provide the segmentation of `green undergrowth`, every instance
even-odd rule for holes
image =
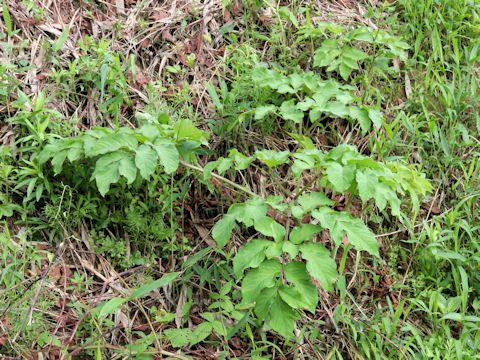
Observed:
[[[480,345],[479,231],[480,175],[478,79],[480,5],[475,1],[401,1],[395,4],[384,3],[364,14],[372,25],[317,20],[315,7],[295,3],[288,7],[246,1],[242,22],[246,28],[241,38],[227,28],[221,30],[228,44],[222,69],[203,84],[210,103],[207,119],[200,116],[186,85],[180,90],[176,78],[185,79],[195,60],[192,56],[186,66],[168,66],[165,82],[150,81],[139,91],[135,55],[114,50],[115,38],[97,40],[86,35],[76,46],[79,55],[67,59],[56,57],[67,35],[44,45],[50,67],[43,89],[31,95],[17,80],[31,65],[15,61],[22,46],[10,47],[0,70],[0,105],[9,109],[0,113],[12,142],[3,142],[0,155],[0,209],[1,231],[0,315],[0,352],[22,357],[49,351],[68,357],[149,359],[160,355],[193,358],[206,348],[220,358],[333,358],[337,359],[474,358]],[[61,307],[61,316],[73,315],[75,326],[60,337],[55,316]],[[7,5],[3,5],[3,19],[9,40],[15,33]],[[267,24],[257,17],[263,10],[272,16]],[[60,285],[56,274],[63,274],[66,282]],[[98,272],[110,268],[108,279]],[[89,114],[79,121],[79,110]],[[67,274],[65,261],[73,263]]]

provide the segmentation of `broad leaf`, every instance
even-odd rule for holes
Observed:
[[[286,303],[282,299],[278,294],[272,302],[270,309],[270,316],[268,322],[271,328],[277,332],[282,336],[287,339],[291,338],[294,329],[295,321],[299,319],[299,315]]]
[[[135,136],[131,130],[124,130],[122,131],[114,132],[104,136],[99,139],[93,146],[88,153],[87,156],[95,156],[108,153],[124,148],[131,150],[137,149],[138,143]]]
[[[265,258],[265,248],[273,242],[265,240],[255,239],[250,241],[246,244],[241,247],[236,255],[233,260],[233,267],[236,278],[241,278],[245,269],[250,268],[256,268],[262,263]]]
[[[236,223],[235,219],[232,215],[228,214],[216,223],[212,229],[212,236],[216,243],[219,248],[223,248],[231,238],[231,234]]]
[[[302,243],[305,241],[309,240],[316,234],[322,231],[322,227],[318,225],[310,224],[301,224],[292,229],[289,235],[289,239],[293,244],[297,244],[297,245]]]
[[[306,265],[302,262],[293,261],[285,265],[284,269],[286,280],[293,285],[295,289],[299,290],[302,308],[306,309],[313,313],[314,313],[318,302],[318,294],[317,289],[314,284],[313,284],[307,271]]]
[[[305,243],[299,246],[303,259],[307,260],[306,268],[312,277],[319,281],[323,288],[328,291],[333,291],[333,284],[336,280],[338,275],[335,262],[332,258],[330,252],[322,245],[318,243]]]
[[[336,162],[332,162],[327,164],[327,169],[326,171],[328,180],[335,190],[342,193],[349,189],[354,179],[355,173],[355,167],[351,166],[343,166]]]
[[[137,169],[133,157],[129,155],[130,156],[126,156],[120,160],[118,170],[120,175],[125,177],[127,180],[127,184],[131,184],[135,181],[137,174]]]
[[[278,261],[274,260],[267,260],[261,263],[259,267],[252,270],[245,276],[242,285],[242,292],[243,302],[249,303],[255,301],[262,289],[274,286],[276,277],[280,274],[281,270],[281,265]]]
[[[254,219],[254,225],[255,229],[261,233],[266,236],[273,237],[277,241],[282,240],[285,236],[286,231],[284,227],[270,217],[265,216],[265,217],[258,219]]]
[[[154,173],[157,166],[158,155],[156,151],[152,149],[149,145],[143,144],[137,149],[135,159],[135,163],[139,171],[141,176],[146,180],[148,180],[150,176]]]
[[[298,202],[302,207],[305,212],[310,212],[316,208],[320,206],[332,206],[335,202],[329,198],[322,192],[310,192],[310,193],[302,195],[298,198]]]
[[[174,143],[167,139],[158,138],[154,143],[154,149],[157,154],[161,164],[163,166],[166,173],[170,174],[176,171],[179,165],[179,153]]]

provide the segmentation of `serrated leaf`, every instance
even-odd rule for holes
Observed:
[[[255,239],[250,241],[246,244],[241,247],[237,253],[233,260],[233,269],[236,277],[241,278],[245,269],[250,268],[256,268],[262,263],[265,258],[265,248],[273,243],[270,241],[258,239]]]
[[[334,204],[334,201],[329,198],[322,192],[312,192],[302,195],[298,198],[298,202],[302,207],[305,212],[310,212],[316,208],[320,206],[330,206]]]
[[[135,137],[134,134],[129,131],[123,131],[121,132],[116,132],[105,135],[95,142],[91,148],[86,153],[87,156],[95,156],[109,153],[113,152],[122,148],[126,148],[130,150],[134,150],[138,147],[138,142]]]
[[[283,242],[271,242],[271,243],[265,250],[265,254],[268,260],[269,259],[276,258],[281,256],[283,247]]]
[[[112,183],[117,183],[120,177],[119,170],[119,162],[125,157],[126,153],[119,151],[104,155],[97,160],[94,172],[93,172],[92,176],[96,181],[97,187],[101,195],[104,196],[108,191]]]
[[[282,251],[288,254],[292,260],[294,258],[298,255],[299,250],[298,246],[289,241],[284,241],[282,247]]]
[[[313,284],[307,271],[306,265],[303,262],[293,261],[285,265],[284,270],[286,280],[290,283],[299,291],[300,295],[302,308],[306,309],[313,313],[314,313],[318,302],[318,293],[316,288],[314,284]]]
[[[212,229],[212,236],[216,243],[219,248],[223,248],[227,243],[230,240],[232,232],[236,222],[234,217],[228,213],[220,220],[216,223]]]
[[[375,256],[379,256],[379,246],[374,234],[365,224],[361,219],[351,218],[347,221],[343,221],[343,228],[347,235],[349,242],[358,250],[364,250]]]
[[[177,169],[179,165],[179,153],[174,143],[167,139],[157,138],[154,143],[153,147],[157,154],[161,165],[163,166],[166,173],[169,174],[174,173]]]
[[[334,189],[339,192],[343,193],[349,189],[354,179],[355,173],[355,167],[351,166],[343,166],[340,164],[335,162],[327,163],[327,169],[326,171],[328,180]]]
[[[284,164],[287,162],[290,154],[288,151],[279,151],[281,152],[270,150],[262,150],[255,153],[258,159],[262,161],[264,163],[269,167],[273,167]]]
[[[295,102],[293,99],[286,101],[284,101],[280,107],[280,114],[283,119],[287,120],[291,120],[297,124],[301,122],[304,116],[304,113],[295,106]]]
[[[356,175],[356,179],[358,191],[360,197],[362,202],[366,202],[370,199],[374,197],[376,188],[378,184],[377,178],[374,174],[367,170],[365,172],[357,171]]]
[[[256,108],[255,110],[255,114],[254,116],[255,120],[260,120],[264,118],[269,114],[276,111],[276,106],[272,105],[267,105],[265,106],[261,106]]]
[[[370,109],[368,112],[369,117],[371,121],[372,121],[376,128],[380,128],[382,125],[383,121],[383,117],[380,111],[376,109]]]
[[[266,236],[273,237],[277,241],[282,240],[285,236],[286,231],[284,227],[273,219],[269,217],[263,217],[259,219],[258,218],[254,219],[254,225],[255,229],[261,233]]]
[[[137,174],[137,168],[136,168],[134,159],[130,156],[126,156],[120,160],[118,170],[120,175],[125,177],[127,180],[127,184],[131,184],[135,181]]]
[[[335,262],[332,258],[329,251],[322,245],[318,243],[305,243],[299,246],[302,254],[302,258],[307,261],[306,268],[311,276],[318,280],[323,288],[328,291],[333,291],[333,284],[336,280],[338,275]]]
[[[366,134],[370,129],[372,123],[369,115],[367,110],[361,107],[352,106],[349,110],[349,116],[353,119],[357,120],[359,123],[362,130],[362,134]]]
[[[259,267],[252,270],[248,272],[244,279],[242,283],[242,292],[243,302],[247,303],[255,301],[260,293],[264,288],[272,287],[275,285],[275,281],[276,277],[280,274],[281,270],[281,265],[278,261],[274,260],[266,260],[259,265]]]
[[[294,329],[295,321],[299,319],[299,315],[286,303],[283,301],[279,295],[276,296],[271,304],[270,309],[270,316],[268,322],[271,328],[282,336],[287,339],[291,338]]]
[[[208,337],[211,333],[213,329],[213,327],[211,323],[207,322],[203,322],[195,328],[193,332],[190,340],[189,345],[194,345],[202,341]]]
[[[207,144],[208,134],[205,132],[200,130],[195,126],[191,120],[187,119],[182,119],[174,124],[173,128],[175,132],[177,141],[181,141],[190,140],[195,141],[201,144]]]
[[[316,234],[322,231],[322,227],[318,225],[310,224],[301,224],[297,226],[290,232],[289,236],[289,240],[294,244],[300,244],[305,241],[309,240]]]
[[[141,144],[136,151],[135,160],[135,164],[139,170],[141,176],[146,180],[148,180],[150,176],[154,173],[157,166],[157,162],[158,158],[157,152],[150,146],[145,144]]]
[[[277,295],[278,288],[274,286],[275,287],[264,288],[260,293],[255,302],[255,314],[257,315],[258,319],[263,321],[269,316],[271,305],[273,301]]]
[[[192,338],[192,330],[188,329],[167,329],[163,331],[163,332],[170,342],[173,347],[180,348],[189,345]]]

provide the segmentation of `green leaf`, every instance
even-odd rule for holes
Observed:
[[[305,241],[309,240],[316,234],[322,231],[322,227],[318,225],[310,224],[301,224],[293,228],[289,235],[289,239],[293,244],[297,244],[297,245],[302,243]]]
[[[207,322],[203,322],[195,328],[193,332],[190,340],[189,345],[194,345],[202,341],[208,337],[211,333],[213,329],[213,325],[211,323]]]
[[[302,309],[306,308],[306,304],[303,302],[302,295],[299,290],[291,286],[283,285],[283,284],[278,287],[278,292],[283,301],[287,304],[292,308],[297,309]],[[314,291],[316,292],[317,290],[314,286]]]
[[[116,312],[122,304],[126,302],[127,300],[128,299],[115,297],[107,301],[102,303],[96,307],[93,311],[96,314],[101,318],[101,317],[105,317]]]
[[[138,147],[138,142],[135,137],[134,134],[129,131],[121,131],[112,133],[106,135],[97,140],[89,151],[85,151],[87,156],[95,156],[113,152],[122,148],[126,148],[130,150],[134,150]]]
[[[266,216],[259,219],[254,219],[254,225],[255,229],[261,233],[266,236],[273,237],[276,241],[280,241],[285,237],[286,231],[284,227],[280,224],[271,218]]]
[[[159,158],[161,164],[164,168],[165,172],[168,174],[174,173],[177,169],[179,165],[179,153],[174,143],[167,139],[157,138],[154,143],[153,147],[157,154]]]
[[[335,202],[329,198],[322,192],[311,192],[306,194],[302,195],[298,198],[298,202],[302,207],[305,212],[310,212],[316,208],[320,206],[332,206]]]
[[[154,173],[157,166],[157,162],[158,158],[157,152],[148,145],[143,144],[136,150],[135,163],[139,171],[141,176],[146,180],[148,180],[150,176]]]
[[[265,240],[255,239],[250,241],[246,244],[240,248],[236,255],[233,259],[233,269],[236,277],[241,278],[245,269],[250,268],[256,268],[262,263],[265,258],[265,248],[273,242]]]
[[[184,347],[190,344],[190,342],[192,339],[192,330],[188,329],[168,329],[164,330],[164,332],[165,336],[169,339],[170,342],[173,347],[178,348]]]
[[[291,99],[287,101],[284,101],[280,107],[280,114],[283,119],[287,120],[291,120],[296,123],[300,123],[303,119],[304,117],[304,113],[295,106],[295,100]]]
[[[368,112],[369,117],[371,121],[372,121],[376,128],[380,128],[382,125],[383,121],[383,117],[381,113],[378,109],[370,109]]]
[[[298,254],[299,251],[298,246],[289,241],[285,241],[284,243],[283,241],[282,250],[283,252],[288,253],[291,259],[295,258]]]
[[[327,163],[327,169],[326,171],[328,180],[334,189],[339,192],[343,193],[349,189],[354,179],[355,173],[355,166],[343,166],[338,163],[334,162]]]
[[[206,84],[206,89],[210,96],[216,108],[220,110],[221,112],[224,109],[223,104],[220,100],[216,91],[215,87],[209,82],[207,83]]]
[[[362,201],[362,202],[366,202],[370,199],[374,197],[376,189],[378,182],[377,178],[374,173],[368,170],[362,171],[357,171],[356,176],[357,186],[359,195]]]
[[[243,302],[247,303],[255,301],[260,293],[262,289],[274,286],[276,277],[280,274],[281,270],[281,265],[278,261],[274,260],[266,260],[259,265],[259,267],[252,270],[245,276],[242,285],[242,292]]]
[[[313,313],[314,313],[318,302],[318,294],[316,286],[313,284],[307,271],[306,265],[302,262],[292,261],[285,265],[284,269],[285,275],[286,280],[293,285],[300,294],[302,308],[306,309]]]
[[[171,272],[173,273],[168,273],[164,275],[159,279],[141,286],[141,287],[137,289],[133,292],[129,298],[131,300],[137,299],[142,297],[146,295],[152,291],[165,285],[169,284],[175,280],[181,272]]]
[[[264,321],[268,317],[270,313],[270,309],[273,301],[277,295],[278,288],[274,286],[273,287],[265,288],[261,291],[259,295],[255,301],[255,313],[260,321]]]
[[[127,154],[121,151],[117,151],[105,155],[99,158],[96,163],[95,169],[92,176],[96,181],[97,187],[101,195],[104,196],[108,191],[112,183],[117,183],[120,177],[119,168],[120,161],[125,158]]]
[[[358,250],[364,250],[375,256],[379,256],[379,246],[374,234],[364,223],[361,219],[351,218],[346,221],[342,221],[343,228],[347,235],[349,242]]]
[[[287,162],[290,154],[288,151],[281,151],[281,152],[270,150],[264,150],[260,151],[257,151],[256,154],[257,158],[263,162],[269,167],[273,167],[284,164]]]
[[[255,111],[255,117],[254,115],[255,120],[259,120],[264,118],[269,114],[276,111],[276,106],[272,105],[267,105],[265,106],[261,106],[256,108]]]
[[[212,236],[216,243],[219,248],[223,248],[231,238],[231,234],[236,223],[235,219],[232,215],[228,214],[216,223],[212,229]]]
[[[56,52],[60,50],[67,39],[70,31],[70,26],[66,26],[63,30],[60,36],[56,42],[55,43],[53,47],[54,52]]]
[[[176,134],[177,141],[191,140],[197,142],[201,144],[208,144],[207,137],[208,139],[208,135],[206,132],[202,131],[195,127],[191,120],[187,119],[183,119],[175,123],[173,127]]]
[[[105,89],[105,85],[109,69],[108,63],[103,63],[100,69],[100,83],[101,97],[100,101],[104,101],[103,100]]]
[[[306,268],[312,277],[319,281],[321,285],[326,291],[333,291],[333,284],[336,280],[338,275],[337,273],[335,261],[331,257],[330,252],[322,245],[318,243],[305,243],[299,246],[303,259],[307,260]]]
[[[286,339],[291,338],[294,329],[295,321],[299,319],[299,315],[286,303],[282,299],[278,294],[273,301],[270,308],[270,316],[268,322],[271,328],[277,332]]]
[[[120,161],[118,169],[120,175],[125,177],[127,180],[127,184],[131,184],[135,181],[137,174],[137,169],[135,165],[135,162],[132,156],[127,156],[123,158]]]
[[[8,35],[11,36],[13,33],[13,28],[11,18],[8,7],[9,6],[5,3],[3,3],[2,8],[2,12],[3,18]]]
[[[298,27],[298,21],[295,16],[290,10],[287,6],[282,6],[278,8],[278,13],[280,17],[291,22],[297,29]]]
[[[370,129],[372,123],[369,115],[368,110],[361,107],[353,106],[351,106],[349,110],[349,116],[353,119],[358,121],[362,130],[362,134],[366,134]]]

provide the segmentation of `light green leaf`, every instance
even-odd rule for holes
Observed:
[[[170,342],[173,347],[178,348],[184,347],[190,344],[190,342],[192,339],[192,330],[188,329],[168,329],[164,330],[164,332],[165,336],[169,339]]]
[[[364,250],[375,256],[379,256],[379,246],[374,234],[364,223],[361,219],[359,219],[348,216],[345,220],[341,221],[342,226],[347,235],[349,242],[358,250]]]
[[[131,155],[125,157],[120,160],[118,170],[120,175],[125,177],[127,180],[127,184],[131,184],[135,181],[137,173],[137,169],[135,165],[135,161]]]
[[[371,120],[367,110],[361,107],[353,106],[351,106],[349,110],[349,116],[353,119],[358,121],[362,130],[362,134],[366,134],[370,129],[371,125]]]
[[[212,236],[216,243],[219,248],[223,248],[231,238],[231,234],[235,225],[235,217],[229,214],[227,214],[220,220],[216,223],[212,229]]]
[[[329,198],[322,192],[311,192],[306,194],[302,195],[298,198],[298,202],[302,207],[305,212],[310,212],[316,208],[320,206],[332,206],[335,202]]]
[[[281,270],[281,265],[278,261],[274,260],[266,260],[259,265],[259,267],[252,270],[245,276],[242,285],[242,292],[243,302],[247,303],[255,301],[260,293],[262,289],[274,286],[276,277],[280,274]]]
[[[179,165],[179,153],[174,143],[167,139],[157,138],[154,143],[153,147],[157,154],[159,158],[161,164],[164,168],[165,172],[168,174],[174,173],[177,169]]]
[[[255,111],[255,117],[254,115],[255,120],[260,120],[266,117],[267,115],[276,111],[276,106],[272,105],[267,105],[265,106],[261,106],[256,108]]]
[[[152,149],[149,145],[143,144],[137,149],[135,159],[135,163],[139,171],[141,176],[146,180],[154,173],[157,166],[158,155],[156,151]]]
[[[299,290],[291,286],[283,285],[283,284],[278,287],[278,292],[283,301],[287,304],[292,308],[297,309],[305,309],[307,306],[303,301],[302,295]],[[315,293],[317,290],[314,286]]]
[[[105,135],[95,142],[91,149],[85,152],[87,156],[95,156],[99,155],[113,152],[122,148],[126,148],[130,150],[134,150],[138,147],[138,142],[135,137],[133,132],[124,130],[126,131],[121,131],[112,133]]]
[[[289,235],[289,240],[294,244],[300,244],[305,241],[309,240],[316,234],[322,231],[322,227],[318,225],[310,224],[301,224],[293,228]]]
[[[314,313],[318,302],[318,294],[316,286],[313,284],[307,271],[306,265],[302,262],[292,261],[285,265],[284,269],[285,273],[286,280],[290,283],[299,291],[302,305],[302,308],[306,309],[313,313]]]
[[[94,172],[93,172],[92,176],[96,181],[97,187],[101,195],[104,196],[108,191],[112,183],[117,183],[120,177],[119,170],[119,163],[127,154],[121,151],[117,151],[109,154],[104,155],[97,160]]]
[[[326,291],[333,291],[333,284],[336,280],[338,275],[335,262],[332,258],[329,251],[321,244],[317,243],[305,243],[299,246],[303,259],[307,260],[306,268],[312,277],[319,281],[321,285]]]
[[[213,329],[213,325],[211,323],[207,322],[203,322],[196,327],[193,332],[189,343],[190,345],[194,345],[202,341],[208,337],[211,333]]]
[[[359,195],[362,201],[362,202],[366,202],[374,196],[378,182],[377,178],[374,173],[368,170],[362,171],[357,171],[356,176],[357,186]]]
[[[68,26],[66,26],[63,30],[60,36],[56,42],[55,43],[53,47],[54,52],[56,52],[60,50],[67,39],[70,31],[70,27]]]
[[[270,317],[268,323],[271,327],[271,328],[277,332],[282,336],[287,339],[291,338],[296,320],[299,319],[299,315],[286,303],[280,298],[279,294],[273,301],[270,308]]]
[[[291,99],[287,101],[284,101],[280,107],[280,114],[284,120],[291,120],[297,124],[301,122],[304,117],[304,113],[295,106],[295,100]]]
[[[254,225],[255,229],[261,233],[266,236],[273,237],[277,241],[282,240],[285,236],[286,231],[284,227],[273,219],[269,217],[265,217],[258,219],[254,219]]]
[[[378,109],[370,109],[368,112],[369,117],[371,121],[372,121],[376,128],[380,128],[382,125],[383,121],[383,117],[381,113]]]
[[[128,299],[115,297],[99,305],[93,310],[94,314],[97,314],[99,318],[100,317],[105,317],[116,312],[122,304],[126,302],[127,300]]]
[[[192,140],[197,142],[201,144],[208,144],[208,135],[206,132],[202,131],[195,127],[191,120],[187,119],[182,119],[174,124],[173,128],[176,134],[177,141]]]
[[[250,268],[256,268],[262,263],[265,258],[265,248],[273,242],[265,240],[255,239],[250,241],[246,244],[241,247],[236,255],[233,260],[233,267],[236,278],[241,278],[245,269]]]
[[[265,288],[261,291],[259,295],[255,301],[255,314],[257,315],[258,319],[263,321],[269,316],[270,312],[271,305],[275,297],[276,299],[278,288],[274,286],[273,287]]]
[[[338,163],[334,162],[327,163],[327,169],[326,171],[328,180],[335,190],[342,193],[349,189],[354,179],[355,173],[355,166],[343,166]]]
[[[279,151],[281,152],[270,150],[264,150],[260,151],[257,151],[256,154],[257,158],[263,162],[269,167],[273,167],[284,164],[287,162],[290,154],[288,151]]]
[[[298,254],[299,250],[298,246],[289,241],[285,241],[284,243],[283,241],[282,250],[283,252],[288,253],[291,259],[295,258]]]
[[[152,291],[165,285],[169,284],[175,280],[181,272],[171,272],[173,273],[168,273],[164,275],[159,279],[141,286],[141,287],[137,289],[133,292],[129,298],[131,300],[137,299],[142,297],[146,295]]]

